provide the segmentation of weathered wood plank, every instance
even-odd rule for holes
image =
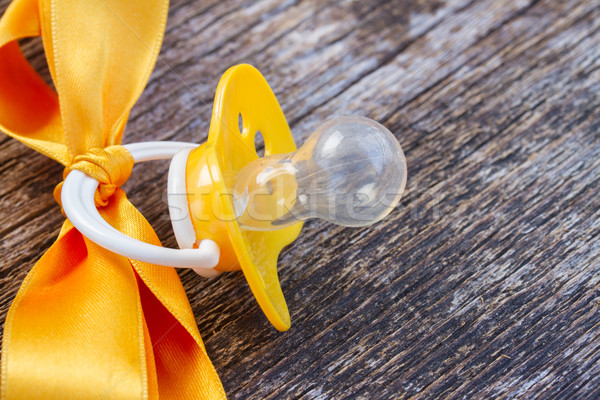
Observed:
[[[166,139],[203,141],[206,137],[214,92],[220,75],[231,65],[246,61],[259,67],[276,91],[299,143],[329,116],[360,113],[380,120],[396,133],[407,155],[409,170],[408,189],[401,206],[384,221],[370,229],[344,229],[317,221],[308,221],[299,240],[285,250],[280,259],[280,276],[292,316],[292,330],[283,334],[275,331],[263,317],[240,274],[229,274],[208,281],[188,271],[180,274],[210,354],[231,399],[308,398],[596,398],[600,389],[600,317],[598,313],[600,258],[600,201],[598,196],[600,169],[600,6],[595,1],[458,1],[398,0],[365,2],[267,1],[178,1],[172,3],[163,49],[146,91],[132,112],[126,134],[126,142]],[[11,140],[0,139],[0,254],[0,325],[25,274],[57,235],[62,217],[50,194],[61,177],[61,167]],[[174,246],[163,197],[168,164],[163,162],[135,170],[125,189],[166,245]],[[40,42],[28,41],[23,48],[35,67],[45,72]],[[0,0],[2,11],[9,2]]]

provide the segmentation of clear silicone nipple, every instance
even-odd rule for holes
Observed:
[[[253,161],[239,171],[234,181],[234,203],[237,220],[244,229],[265,231],[279,229],[309,218],[317,217],[340,225],[354,227],[370,225],[382,219],[398,204],[406,182],[406,160],[400,145],[393,135],[382,125],[367,118],[353,116],[336,118],[327,122],[314,132],[300,149],[293,153],[272,155]]]

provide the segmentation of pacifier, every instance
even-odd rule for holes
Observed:
[[[202,276],[211,277],[226,271],[242,270],[254,295],[267,318],[279,330],[284,331],[290,328],[290,316],[277,276],[277,260],[282,249],[298,237],[304,220],[311,218],[321,218],[339,225],[353,227],[368,226],[384,218],[398,203],[406,183],[406,161],[400,145],[393,135],[379,123],[363,117],[338,117],[320,126],[298,150],[284,115],[270,87],[259,71],[249,65],[239,65],[229,69],[223,76],[217,89],[207,142],[201,145],[176,142],[150,142],[125,145],[136,162],[172,157],[168,179],[168,201],[170,215],[179,250],[159,247],[137,241],[115,230],[102,219],[94,205],[93,196],[99,182],[79,171],[73,171],[67,176],[62,191],[63,210],[75,227],[91,240],[112,251],[130,258],[161,265],[192,268]],[[259,157],[255,144],[255,136],[260,132],[264,140],[264,157]]]

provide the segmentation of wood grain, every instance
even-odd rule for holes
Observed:
[[[214,94],[220,75],[231,65],[247,61],[261,70],[277,94],[299,144],[321,123],[334,115],[357,114],[377,119],[395,133],[406,153],[409,168],[408,189],[400,205],[385,221],[366,229],[341,228],[321,221],[308,221],[299,239],[285,250],[280,259],[280,278],[292,317],[292,329],[286,333],[275,332],[261,312],[239,272],[208,281],[190,272],[180,272],[210,356],[231,399],[279,399],[600,398],[600,197],[600,5],[597,1],[507,0],[452,1],[430,0],[350,1],[177,1],[172,2],[162,53],[147,88],[131,115],[124,141],[167,140],[205,141]],[[0,140],[0,285],[0,325],[25,275],[54,240],[63,218],[52,197],[52,188],[62,179],[60,166],[4,136]],[[153,225],[166,246],[175,247],[164,197],[168,163],[152,163],[152,168],[136,168],[126,187],[129,196]],[[23,49],[37,69],[48,76],[40,41],[26,41]],[[9,2],[0,0],[1,11]]]

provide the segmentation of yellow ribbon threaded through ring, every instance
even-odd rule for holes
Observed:
[[[64,169],[63,176],[63,181],[57,185],[54,191],[54,196],[57,202],[61,205],[60,195],[63,183],[69,173],[73,170],[78,170],[97,180],[100,183],[94,197],[96,207],[102,207],[107,205],[110,197],[114,194],[115,190],[126,182],[130,175],[134,164],[134,160],[130,152],[124,147],[120,145],[112,145],[105,148],[94,148],[83,154],[74,157],[71,164]]]

